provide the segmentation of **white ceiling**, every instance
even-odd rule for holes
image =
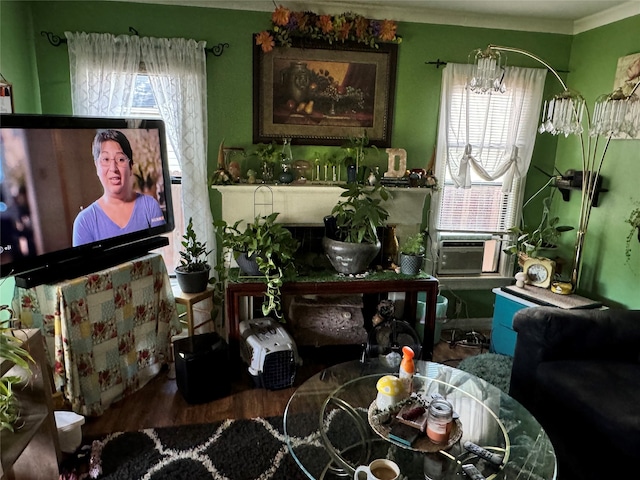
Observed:
[[[445,24],[504,29],[556,33],[575,34],[625,18],[640,14],[640,0],[351,0],[345,1],[331,0],[309,1],[263,0],[123,0],[142,3],[167,4],[195,6],[209,8],[218,8],[272,12],[277,4],[281,4],[293,10],[308,10],[322,14],[333,14],[351,11],[373,18],[423,23]]]

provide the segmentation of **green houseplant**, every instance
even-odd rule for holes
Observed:
[[[400,244],[400,263],[401,273],[411,275],[415,275],[419,272],[425,253],[424,237],[422,233],[419,233],[409,236]]]
[[[257,157],[261,163],[262,173],[262,179],[264,183],[270,183],[274,180],[275,172],[274,173],[275,166],[281,163],[282,156],[277,144],[275,140],[268,144],[262,143],[258,144],[251,155]]]
[[[229,251],[233,252],[240,267],[246,274],[263,276],[266,282],[265,301],[262,306],[262,313],[266,316],[272,313],[277,317],[281,319],[281,298],[280,289],[286,277],[292,275],[295,270],[293,262],[299,243],[285,226],[277,222],[278,211],[266,216],[256,216],[253,222],[247,224],[244,230],[239,230],[240,220],[230,226],[223,220],[214,221],[214,225],[220,245]]]
[[[512,243],[503,250],[506,254],[517,255],[519,263],[523,263],[527,257],[535,257],[539,255],[542,250],[555,248],[562,233],[573,230],[573,226],[559,225],[559,217],[550,215],[550,204],[553,197],[548,197],[543,200],[543,210],[540,222],[536,228],[530,230],[526,225],[510,227],[509,231],[513,239]]]
[[[190,217],[183,239],[181,243],[183,248],[180,252],[180,264],[175,270],[178,283],[182,291],[186,293],[198,293],[205,290],[209,279],[210,267],[207,261],[207,257],[212,251],[207,249],[205,243],[199,241],[193,227],[193,219]]]
[[[367,175],[366,168],[364,163],[366,155],[373,149],[377,152],[377,147],[374,145],[369,146],[369,138],[365,130],[362,135],[354,137],[350,137],[346,143],[340,147],[345,150],[343,161],[347,169],[348,175],[348,179],[349,183],[357,181],[363,183]],[[354,171],[355,178],[350,178],[349,172],[350,168]]]
[[[3,375],[0,379],[0,430],[4,429],[14,432],[16,421],[19,417],[20,413],[20,407],[15,396],[15,387],[25,380],[18,375]],[[25,370],[29,376],[31,373],[30,362],[34,361],[29,352],[22,347],[22,340],[12,335],[11,318],[0,322],[0,349],[2,362],[9,362]],[[3,310],[8,311],[13,318],[13,312],[3,305]]]
[[[625,254],[626,258],[626,263],[630,265],[631,253],[631,243],[635,234],[637,233],[638,242],[640,239],[640,208],[636,207],[631,212],[629,216],[624,222],[632,226],[626,238]]]
[[[341,200],[334,206],[330,215],[324,219],[325,225],[325,236],[323,240],[324,250],[332,265],[339,273],[352,274],[360,273],[366,270],[369,264],[377,254],[381,247],[377,232],[377,228],[384,225],[389,215],[382,203],[389,199],[389,193],[383,186],[368,187],[354,182],[342,187],[345,191],[340,196]]]

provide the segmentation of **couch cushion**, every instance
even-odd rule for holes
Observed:
[[[640,450],[640,364],[602,361],[556,361],[540,363],[536,373],[542,397],[548,399],[548,407],[556,409],[558,421],[562,424],[563,412],[574,418],[566,418],[566,425],[578,425],[580,429],[593,434],[592,438],[602,446],[610,445],[630,455],[636,455]]]

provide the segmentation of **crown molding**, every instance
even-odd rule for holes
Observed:
[[[354,11],[369,18],[390,19],[401,22],[447,25],[471,27],[573,35],[640,14],[640,0],[630,0],[625,3],[598,13],[577,20],[555,19],[531,16],[503,15],[494,15],[417,7],[407,6],[407,2],[397,6],[391,1],[383,3],[374,2],[325,0],[313,1],[293,1],[282,2],[288,8],[295,11],[308,10],[312,6],[314,12],[320,14],[338,14],[348,11]],[[271,0],[125,0],[139,3],[173,5],[264,12],[273,12],[275,3]]]
[[[598,14],[591,15],[575,21],[572,34],[574,35],[606,25],[627,18],[638,15],[640,15],[640,1],[636,0],[630,0],[630,1],[615,7],[606,10]]]

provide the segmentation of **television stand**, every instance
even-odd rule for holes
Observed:
[[[147,254],[152,250],[166,246],[169,242],[166,237],[159,236],[108,248],[95,252],[85,251],[72,258],[63,260],[50,264],[16,275],[15,280],[16,287],[29,288],[44,284],[56,283],[65,280],[71,279],[105,269]]]

